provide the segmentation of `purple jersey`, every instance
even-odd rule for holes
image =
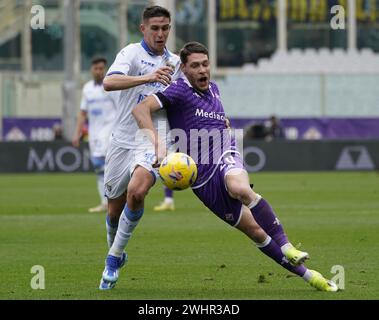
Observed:
[[[181,78],[174,82],[162,92],[154,95],[160,100],[162,107],[167,108],[167,116],[171,129],[182,129],[186,135],[186,153],[190,155],[198,165],[198,177],[193,187],[197,187],[202,185],[208,181],[214,174],[218,165],[225,154],[235,149],[235,144],[230,135],[226,127],[224,109],[221,102],[218,88],[216,84],[211,81],[209,88],[206,92],[200,92],[193,88],[186,78]],[[183,153],[183,149],[179,144],[179,147]]]

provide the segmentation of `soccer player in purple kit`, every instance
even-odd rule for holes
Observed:
[[[213,137],[208,149],[208,155],[200,154],[200,162],[196,160],[198,168],[198,177],[192,188],[196,196],[217,216],[244,233],[255,242],[256,246],[264,253],[286,269],[301,277],[317,290],[334,292],[338,290],[337,284],[324,278],[319,272],[305,268],[303,263],[309,257],[308,253],[300,251],[291,244],[283,228],[269,203],[258,194],[253,191],[249,183],[249,177],[244,167],[243,162],[233,140],[227,148],[218,157],[213,146],[217,143],[226,144]],[[146,98],[133,109],[133,114],[140,128],[147,129],[150,140],[155,144],[158,165],[166,155],[167,151],[164,141],[159,135],[153,124],[151,114],[163,108],[167,110],[167,116],[171,129],[180,129],[185,131],[187,139],[187,153],[192,155],[191,148],[194,139],[191,135],[193,130],[222,131],[226,130],[225,115],[217,85],[210,81],[210,67],[208,51],[206,47],[196,42],[190,42],[185,45],[180,53],[182,73],[186,76],[175,81],[162,92],[156,93]]]

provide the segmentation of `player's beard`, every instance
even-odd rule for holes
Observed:
[[[105,75],[100,75],[102,76],[96,76],[94,77],[94,81],[98,84],[104,83],[103,82]]]

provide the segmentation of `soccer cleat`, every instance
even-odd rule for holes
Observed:
[[[126,253],[124,251],[123,254],[122,254],[119,266],[119,268],[122,268],[124,266],[127,261],[128,257]]]
[[[114,288],[116,283],[115,282],[111,282],[105,281],[102,277],[99,287],[100,290],[109,290],[113,288]]]
[[[174,203],[168,203],[163,201],[162,203],[158,205],[153,208],[155,212],[156,211],[174,211],[175,209]]]
[[[306,261],[305,260],[309,259],[309,254],[306,252],[301,251],[292,246],[292,247],[289,248],[285,250],[284,254],[287,259],[291,265],[292,264],[293,266],[297,266],[304,263]]]
[[[318,272],[314,270],[309,270],[312,274],[311,278],[309,280],[310,285],[318,290],[328,292],[334,292],[338,291],[338,287],[333,281],[326,279]]]
[[[127,254],[125,253],[124,252],[120,258],[110,255],[107,256],[106,261],[106,265],[102,275],[102,277],[99,288],[101,290],[105,290],[112,289],[115,285],[118,279],[119,273],[119,269],[123,266],[124,266],[127,261]]]
[[[107,211],[107,205],[105,204],[101,204],[95,207],[91,208],[90,209],[89,207],[88,212],[93,213],[102,212]]]

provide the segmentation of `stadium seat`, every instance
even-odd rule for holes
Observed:
[[[265,58],[258,61],[257,68],[253,65],[245,65],[242,69],[248,72],[253,70],[254,71],[265,73],[292,73],[290,74],[323,73],[339,74],[348,73],[375,73],[379,72],[379,54],[374,53],[371,49],[365,48],[359,51],[355,50],[345,50],[341,48],[336,48],[332,50],[325,48],[321,48],[317,51],[311,47],[304,50],[298,49],[292,49],[288,51],[280,50],[274,53],[269,60]]]

